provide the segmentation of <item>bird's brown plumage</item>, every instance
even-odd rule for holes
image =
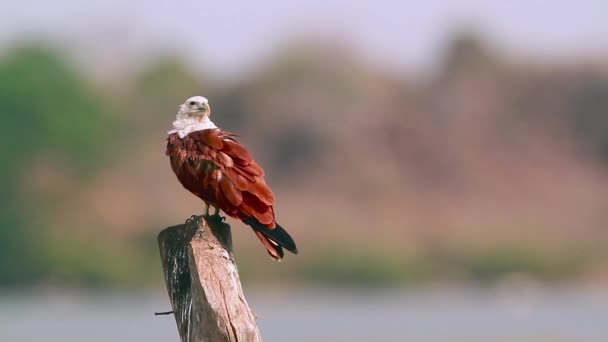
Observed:
[[[228,215],[239,219],[252,226],[258,236],[274,259],[280,259],[283,255],[281,246],[297,254],[295,244],[289,235],[275,221],[274,205],[275,197],[263,178],[264,172],[244,146],[239,143],[235,134],[217,129],[206,129],[190,133],[181,139],[176,132],[168,136],[166,153],[169,157],[172,169],[183,186],[211,206],[219,208]],[[288,239],[286,244],[281,242],[285,234]]]

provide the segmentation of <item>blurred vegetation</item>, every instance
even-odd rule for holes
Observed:
[[[335,247],[324,249],[316,254],[312,260],[303,265],[296,266],[296,274],[304,281],[326,284],[357,286],[393,286],[414,285],[442,280],[470,282],[481,284],[494,284],[511,275],[526,275],[536,280],[550,282],[571,279],[581,274],[595,255],[581,255],[563,250],[551,250],[538,246],[527,246],[525,241],[520,244],[503,244],[491,246],[469,247],[457,246],[445,247],[412,254],[397,250],[388,251],[364,245],[356,246],[340,246],[336,241]]]
[[[23,176],[31,169],[39,167],[44,154],[61,159],[65,158],[70,167],[79,172],[73,174],[85,178],[93,169],[105,144],[109,125],[108,119],[104,114],[104,103],[79,72],[69,65],[65,57],[53,49],[43,46],[33,45],[16,48],[0,58],[0,109],[4,129],[0,139],[0,159],[4,161],[0,176],[4,195],[0,200],[0,272],[0,283],[5,285],[35,282],[53,270],[54,259],[49,254],[49,247],[44,241],[49,230],[35,225],[48,203],[44,200],[25,200],[21,190],[29,180]]]
[[[178,103],[195,94],[206,94],[221,126],[240,133],[268,171],[271,183],[284,194],[285,214],[303,246],[302,253],[279,266],[260,264],[265,256],[252,235],[244,236],[239,266],[245,279],[261,282],[277,279],[288,282],[382,286],[397,286],[440,280],[492,283],[520,272],[545,281],[567,281],[608,271],[603,250],[606,198],[605,162],[608,158],[608,74],[602,65],[546,66],[512,63],[475,35],[461,33],[450,42],[436,77],[423,83],[410,75],[385,75],[356,60],[347,49],[307,44],[289,46],[266,66],[231,85],[212,86],[210,80],[176,56],[162,56],[117,79],[116,84],[101,85],[59,50],[41,43],[12,47],[0,56],[0,111],[4,130],[0,138],[1,177],[0,230],[0,285],[9,287],[38,285],[108,287],[159,284],[160,271],[155,237],[163,221],[183,216],[182,203],[193,201],[172,178],[168,166],[156,163],[164,157],[163,137]],[[374,233],[357,217],[364,210],[377,213]],[[178,190],[183,202],[165,199],[167,192]],[[313,224],[303,211],[316,211],[320,215]],[[353,227],[328,229],[336,224],[326,217]],[[540,229],[529,231],[530,221]]]

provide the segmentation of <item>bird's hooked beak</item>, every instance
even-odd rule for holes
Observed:
[[[209,107],[207,103],[202,103],[199,107],[198,109],[201,111],[206,111]]]

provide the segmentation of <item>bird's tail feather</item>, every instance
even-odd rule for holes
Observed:
[[[277,224],[274,228],[269,228],[262,224],[254,218],[248,217],[242,221],[251,227],[267,249],[272,258],[279,261],[283,256],[283,252],[282,247],[297,255],[298,251],[296,245],[293,239],[286,230]]]
[[[284,255],[282,247],[281,247],[273,241],[268,238],[260,232],[254,229],[254,232],[262,242],[263,243],[272,259],[279,261],[283,258]]]

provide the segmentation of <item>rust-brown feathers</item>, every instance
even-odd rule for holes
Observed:
[[[234,134],[216,129],[209,129],[193,132],[181,139],[175,133],[168,136],[167,153],[170,157],[173,170],[185,187],[213,206],[218,206],[229,215],[241,218],[245,215],[253,217],[269,228],[274,228],[275,224],[273,207],[275,199],[271,190],[264,181],[262,168],[254,160],[250,153],[235,138]]]
[[[210,205],[222,209],[226,214],[242,220],[252,227],[271,255],[275,259],[280,259],[283,255],[281,246],[295,253],[297,252],[295,244],[287,232],[276,224],[273,205],[275,201],[275,197],[263,177],[265,172],[255,161],[246,148],[236,140],[236,135],[219,129],[207,129],[191,132],[182,139],[175,132],[167,137],[167,149],[166,153],[170,158],[172,168],[182,185]]]

